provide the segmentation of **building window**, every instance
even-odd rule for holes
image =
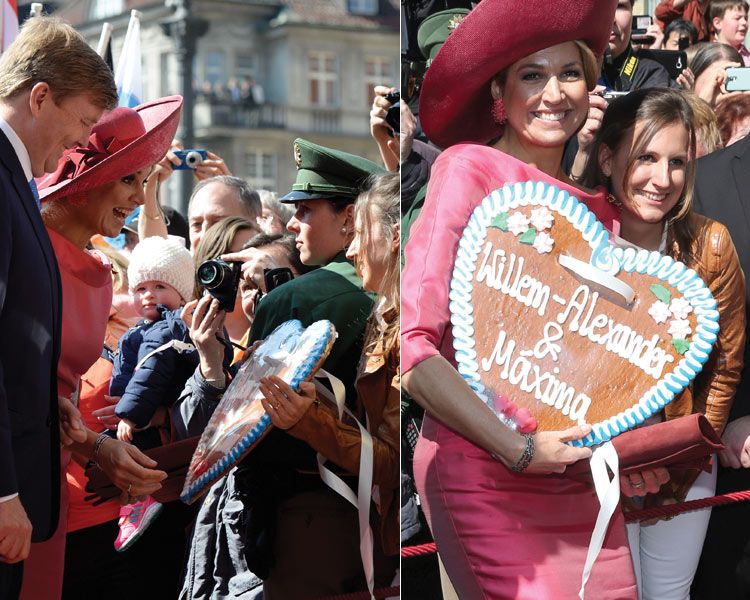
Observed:
[[[124,10],[124,4],[123,0],[95,0],[90,4],[89,11],[89,16],[90,20],[98,20],[121,14]]]
[[[374,96],[374,90],[375,86],[380,85],[389,87],[393,85],[393,63],[391,59],[384,57],[366,57],[365,64],[366,96],[367,106],[371,106]]]
[[[310,52],[308,56],[309,92],[310,103],[316,106],[334,107],[338,106],[338,96],[337,92],[338,82],[338,72],[336,56],[332,53],[322,52]]]
[[[275,190],[277,185],[276,177],[277,165],[277,157],[273,154],[257,151],[248,151],[246,155],[247,182],[256,189],[262,189]]]
[[[246,76],[256,78],[258,74],[258,65],[257,56],[254,54],[238,53],[235,57],[235,76],[241,78]]]
[[[376,15],[378,12],[378,0],[349,0],[349,11],[354,14],[369,15]]]
[[[205,57],[204,80],[208,82],[212,85],[219,83],[226,83],[226,62],[224,52],[220,51],[210,51],[206,53]]]

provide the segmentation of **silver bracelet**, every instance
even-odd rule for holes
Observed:
[[[107,440],[111,439],[109,435],[103,432],[98,437],[95,442],[92,460],[94,464],[98,466],[98,455],[101,447]]]
[[[532,461],[535,449],[533,433],[524,433],[523,436],[525,437],[526,443],[523,453],[515,464],[510,467],[512,471],[519,473],[523,472],[528,467]]]

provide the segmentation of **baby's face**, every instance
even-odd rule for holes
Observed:
[[[133,291],[133,302],[136,310],[141,317],[151,320],[158,319],[159,315],[157,309],[157,305],[161,304],[165,306],[170,310],[174,310],[182,306],[183,302],[181,297],[177,290],[167,283],[159,281],[147,281],[139,284]]]

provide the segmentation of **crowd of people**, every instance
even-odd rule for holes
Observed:
[[[56,18],[34,17],[25,22],[17,39],[0,57],[0,157],[4,198],[0,206],[0,427],[0,598],[286,598],[321,597],[390,586],[397,580],[399,537],[399,176],[364,158],[301,139],[294,141],[297,181],[287,195],[254,189],[211,150],[197,167],[186,218],[159,202],[159,188],[173,173],[183,98],[171,95],[131,108],[120,107],[112,72],[78,32]],[[335,340],[322,366],[329,379],[298,384],[274,375],[257,382],[272,427],[260,445],[189,505],[179,499],[189,456],[176,470],[162,461],[201,435],[238,371],[278,326],[292,319],[306,326],[325,319],[335,327]],[[239,278],[224,296],[205,289],[196,273],[203,262],[224,260]],[[257,106],[264,102],[260,88],[249,79],[233,87],[231,101]],[[337,475],[345,489],[329,487],[322,473]],[[359,464],[365,446],[372,449],[370,464]],[[352,506],[350,494],[368,499]],[[119,249],[106,242],[122,235]]]
[[[375,86],[369,128],[382,164],[301,138],[293,142],[297,178],[290,191],[255,190],[210,149],[197,168],[186,216],[160,203],[159,191],[176,166],[182,97],[170,95],[132,108],[119,107],[112,72],[73,28],[51,17],[31,17],[0,60],[0,354],[0,598],[318,598],[387,588],[399,582],[399,546],[434,538],[442,572],[442,591],[421,595],[405,561],[403,597],[490,598],[735,599],[750,597],[750,503],[627,523],[627,513],[750,488],[750,401],[743,367],[747,353],[748,192],[750,177],[750,77],[745,78],[748,7],[746,0],[662,0],[637,33],[633,0],[405,1],[401,89]],[[541,182],[574,196],[597,217],[615,248],[671,257],[701,278],[717,303],[718,333],[701,371],[667,406],[651,415],[641,427],[668,425],[698,413],[724,444],[706,466],[648,464],[616,478],[620,497],[597,547],[591,537],[603,503],[589,481],[570,473],[600,452],[581,443],[593,432],[590,423],[536,432],[533,418],[509,427],[507,415],[524,413],[504,396],[502,414],[459,371],[452,327],[452,278],[461,236],[477,206],[496,189],[523,181]],[[210,428],[222,399],[271,334],[292,319],[305,327],[326,319],[337,332],[318,378],[297,384],[271,374],[255,381],[270,429],[256,446],[189,504],[179,499],[187,463],[168,462]],[[210,101],[253,110],[264,103],[259,86],[250,79],[203,92]],[[197,271],[210,260],[238,278],[224,295],[207,288]]]
[[[402,430],[402,545],[412,545],[435,539],[443,589],[424,592],[424,569],[408,558],[403,563],[404,597],[487,598],[637,598],[641,600],[750,598],[748,505],[743,503],[625,524],[626,513],[750,488],[747,378],[742,377],[746,354],[746,277],[750,262],[747,231],[750,86],[740,82],[747,64],[748,3],[743,0],[661,0],[647,20],[652,24],[636,32],[633,0],[567,2],[486,0],[479,2],[406,2],[402,74],[400,165],[402,181],[402,372],[405,391]],[[473,212],[490,193],[512,182],[540,181],[570,193],[586,205],[609,232],[614,246],[657,252],[686,264],[702,278],[718,303],[720,332],[701,374],[644,427],[700,413],[725,443],[705,470],[656,466],[618,477],[621,496],[598,554],[591,537],[600,509],[600,491],[568,474],[570,465],[592,457],[592,449],[572,442],[589,436],[588,424],[557,431],[514,430],[479,394],[465,363],[468,350],[453,339],[461,315],[451,318],[451,301],[460,295],[451,285],[459,242]]]

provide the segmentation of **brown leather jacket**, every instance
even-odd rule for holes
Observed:
[[[377,486],[378,492],[373,498],[378,509],[379,518],[373,523],[373,528],[379,532],[385,555],[395,555],[399,549],[399,497],[400,475],[399,461],[400,441],[399,433],[400,421],[400,374],[398,353],[385,359],[381,356],[370,357],[356,382],[358,398],[355,414],[364,427],[367,423],[373,440],[373,486]],[[289,434],[304,441],[330,461],[352,473],[358,474],[361,443],[359,429],[353,422],[339,420],[336,408],[323,399],[311,406],[296,425],[287,430]]]
[[[716,343],[703,369],[688,388],[664,408],[665,418],[671,419],[695,413],[703,413],[717,432],[721,434],[725,428],[736,390],[742,374],[746,322],[744,277],[735,248],[727,228],[720,223],[693,213],[690,217],[696,234],[692,247],[693,256],[697,256],[697,263],[692,266],[710,289],[717,303],[720,329]],[[700,471],[694,470],[670,471],[670,485],[672,494],[678,499],[682,500]],[[676,257],[678,249],[674,243],[672,255]]]

